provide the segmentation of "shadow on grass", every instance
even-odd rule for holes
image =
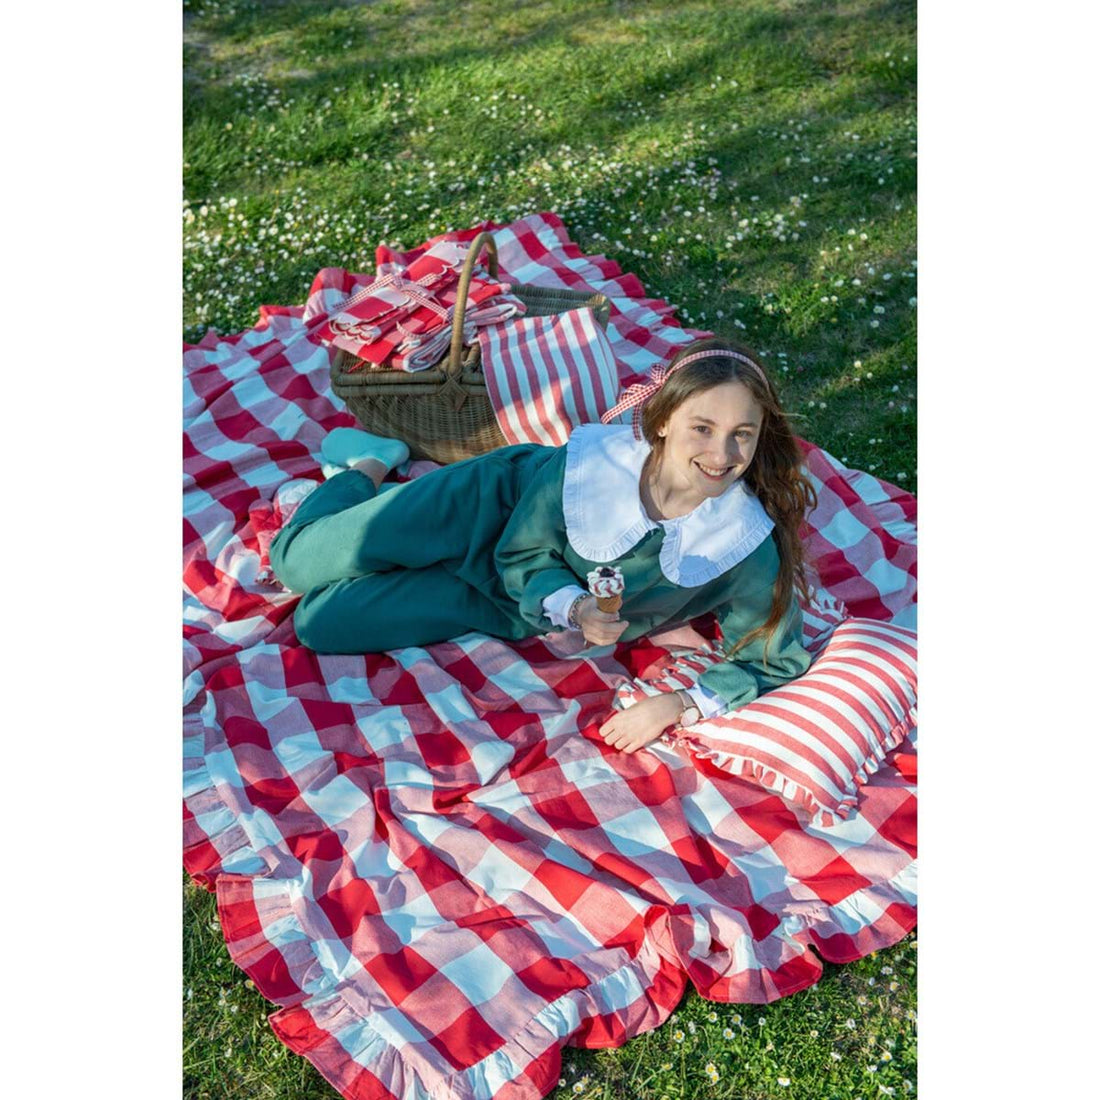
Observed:
[[[851,71],[851,55],[866,39],[866,25],[873,22],[880,36],[909,30],[915,9],[914,0],[885,0],[859,11],[840,12],[815,2],[750,13],[740,6],[715,8],[711,3],[668,5],[660,0],[645,3],[575,4],[567,14],[560,3],[514,6],[515,18],[526,22],[496,41],[434,48],[444,26],[465,33],[470,17],[482,19],[482,12],[437,0],[412,5],[391,3],[347,4],[304,14],[316,6],[297,0],[272,0],[263,4],[241,1],[235,15],[211,17],[203,25],[205,34],[226,44],[272,43],[255,61],[260,68],[288,67],[277,79],[284,92],[294,98],[324,97],[333,89],[361,79],[398,79],[415,82],[434,72],[460,74],[486,62],[500,62],[499,88],[511,87],[511,73],[528,69],[524,58],[555,46],[562,50],[561,66],[546,78],[589,90],[590,100],[571,120],[570,127],[606,124],[608,108],[628,98],[706,85],[717,64],[735,62],[746,78],[746,86],[798,88]],[[218,70],[206,42],[185,41],[185,78],[193,83],[185,104],[185,123],[207,112],[220,116],[240,106],[219,76],[202,77],[197,69]],[[675,41],[681,53],[695,15],[708,32],[686,62],[663,66],[662,42]],[[619,61],[639,62],[631,49],[647,49],[640,67],[644,75],[617,94],[607,71]],[[912,68],[891,70],[872,59],[861,65],[882,89],[888,73],[897,93],[910,91]],[[349,36],[378,38],[379,56],[347,63],[338,59]],[[294,35],[295,53],[279,55],[278,41],[282,33]],[[296,66],[311,51],[314,68],[304,72]],[[494,4],[484,15],[501,19],[501,8]],[[401,53],[389,54],[390,36]]]

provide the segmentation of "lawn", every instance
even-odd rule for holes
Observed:
[[[916,13],[909,0],[736,0],[676,3],[576,0],[549,2],[196,0],[184,3],[183,337],[249,328],[261,303],[301,304],[317,268],[332,265],[367,271],[378,242],[411,247],[433,234],[489,218],[504,222],[540,209],[556,211],[584,252],[605,254],[638,275],[652,295],[674,302],[683,323],[737,336],[757,348],[778,380],[799,432],[849,464],[916,491]],[[567,1052],[560,1096],[868,1099],[915,1093],[915,936],[888,951],[827,973],[818,986],[768,1007],[712,1005],[689,993],[673,1021],[613,1052]],[[307,1099],[335,1095],[305,1061],[285,1051],[266,1027],[267,1005],[227,959],[209,895],[185,884],[185,1096]]]

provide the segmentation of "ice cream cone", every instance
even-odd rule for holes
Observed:
[[[602,566],[588,574],[587,579],[590,593],[596,597],[597,607],[599,611],[613,614],[618,612],[622,606],[625,587],[621,571],[615,566]]]

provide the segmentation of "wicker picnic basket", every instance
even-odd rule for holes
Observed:
[[[436,367],[412,373],[376,367],[343,350],[337,350],[331,365],[332,387],[364,429],[378,435],[402,439],[409,447],[411,456],[446,464],[490,451],[507,443],[498,426],[481,368],[479,343],[463,348],[462,337],[467,295],[475,264],[483,249],[489,252],[489,274],[495,278],[498,273],[497,247],[490,233],[483,232],[473,241],[460,276],[454,313],[450,352]],[[586,306],[592,309],[598,323],[606,328],[610,313],[610,300],[602,294],[515,283],[511,292],[527,305],[526,316],[547,316]]]

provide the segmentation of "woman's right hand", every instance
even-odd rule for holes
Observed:
[[[617,613],[599,611],[595,596],[587,596],[580,602],[575,614],[585,640],[594,645],[614,645],[629,625],[628,621],[620,619]]]

